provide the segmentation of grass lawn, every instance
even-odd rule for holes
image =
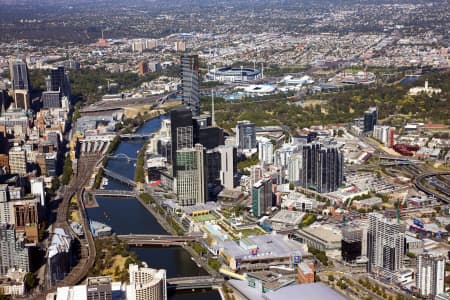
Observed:
[[[238,232],[241,232],[242,234],[242,238],[245,238],[251,236],[261,235],[265,233],[267,233],[263,231],[263,230],[258,227],[254,227],[250,229],[243,229]]]
[[[197,222],[205,222],[215,220],[217,219],[214,215],[210,214],[205,214],[207,215],[201,215],[193,217],[192,218]]]

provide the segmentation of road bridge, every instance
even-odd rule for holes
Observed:
[[[108,190],[104,189],[106,190],[91,190],[90,193],[95,196],[112,197],[136,197],[136,193],[135,191],[121,190]]]
[[[103,167],[102,166],[104,176],[105,176],[120,182],[124,184],[132,187],[136,187],[136,183],[132,180],[115,172],[114,172]]]
[[[162,235],[140,234],[129,234],[127,235],[117,235],[118,239],[125,242],[129,245],[138,246],[149,246],[154,245],[171,246],[169,245],[181,246],[189,242],[197,241],[200,237],[200,235],[173,236],[169,235]]]
[[[154,135],[154,133],[132,133],[128,134],[119,134],[120,138],[125,139],[148,139],[153,137]]]
[[[220,285],[226,281],[220,277],[204,276],[192,276],[194,277],[189,277],[167,278],[167,289],[184,290],[199,289],[210,288]]]
[[[127,155],[123,153],[118,153],[120,154],[112,155],[108,155],[108,158],[111,159],[124,159],[128,161],[137,161],[137,158],[130,157]]]

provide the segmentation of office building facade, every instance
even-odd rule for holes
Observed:
[[[189,149],[185,148],[177,151],[176,166],[175,166],[177,175],[175,178],[175,183],[177,195],[177,203],[181,206],[187,206],[205,203],[207,198],[207,179],[205,165],[205,151],[203,146],[197,143],[194,148]]]
[[[239,150],[248,149],[253,149],[257,147],[256,138],[256,128],[255,124],[247,120],[242,120],[244,121],[238,121],[236,127],[236,145]]]
[[[272,164],[273,162],[273,146],[272,142],[268,139],[264,138],[265,139],[261,139],[258,143],[258,157],[261,164]]]
[[[9,163],[10,173],[12,174],[16,174],[23,175],[27,174],[27,166],[26,151],[25,149],[17,148],[12,148],[9,153]]]
[[[26,63],[20,60],[17,60],[12,62],[11,71],[11,79],[13,87],[13,90],[22,90],[29,91],[31,90],[31,86],[28,68]]]
[[[193,133],[192,112],[185,107],[180,106],[171,110],[170,114],[170,118],[171,146],[171,152],[173,169],[172,176],[176,178],[176,167],[177,151],[185,148],[189,149],[193,147]]]
[[[197,55],[188,55],[186,54],[181,56],[181,75],[182,81],[181,85],[182,89],[182,101],[185,106],[191,111],[193,116],[200,116],[200,93],[199,70],[199,61]]]
[[[272,182],[271,178],[263,178],[254,184],[252,190],[252,204],[253,216],[258,218],[264,215],[272,205],[273,196],[272,189]]]
[[[70,81],[65,71],[65,67],[63,66],[59,66],[59,67],[51,69],[50,80],[51,78],[51,91],[58,91],[62,94],[60,95],[63,96],[70,97],[71,92],[70,89]]]
[[[217,148],[220,154],[220,180],[222,185],[227,189],[233,189],[235,186],[235,175],[237,172],[237,153],[236,148],[231,145],[224,145]]]
[[[360,227],[350,226],[346,225],[342,230],[342,236],[343,236],[341,244],[341,252],[343,260],[349,262],[355,261],[358,257],[362,256],[363,250],[363,246],[362,248],[363,243],[367,243],[367,240],[363,236],[363,231]]]
[[[44,109],[55,108],[61,108],[61,96],[59,91],[45,91],[44,93],[43,91],[41,98],[42,104]]]
[[[309,143],[311,144],[302,145],[301,150],[302,159],[301,163],[300,180],[300,185],[305,188],[313,189],[320,193],[326,193],[335,191],[342,185],[343,179],[343,153],[334,145],[325,145],[315,142]]]
[[[132,264],[129,266],[130,284],[126,288],[126,300],[167,300],[167,292],[166,271],[162,269],[158,270],[142,267],[138,267],[140,266]]]
[[[391,274],[403,268],[403,261],[405,253],[405,225],[401,223],[396,219],[388,218],[379,213],[369,213],[369,224],[367,236],[368,267],[369,272],[382,275],[385,274]]]
[[[420,295],[424,297],[430,297],[432,298],[441,293],[445,292],[445,268],[446,262],[445,257],[441,256],[435,256],[428,254],[422,254],[416,257],[416,287],[418,290]]]
[[[378,116],[377,109],[376,107],[371,107],[366,111],[364,113],[363,133],[372,132],[374,128],[374,127],[377,123]]]
[[[394,138],[395,129],[394,127],[386,126],[375,125],[373,129],[373,137],[384,144],[387,147],[391,148],[393,147],[395,143]]]
[[[4,275],[7,274],[8,270],[12,268],[21,270],[25,272],[30,272],[30,252],[28,247],[26,247],[24,239],[20,235],[16,235],[14,225],[6,224],[0,224],[0,275]]]

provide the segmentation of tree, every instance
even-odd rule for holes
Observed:
[[[73,171],[72,166],[72,162],[70,158],[70,155],[67,155],[64,163],[63,172],[61,182],[63,185],[67,185],[69,182]]]
[[[334,277],[331,273],[329,276],[328,274],[328,281],[333,282],[334,281]]]
[[[29,272],[25,274],[24,279],[25,286],[28,290],[32,289],[37,286],[37,280],[34,274],[30,272]]]
[[[289,185],[289,190],[294,190],[295,187],[293,182],[290,182]]]

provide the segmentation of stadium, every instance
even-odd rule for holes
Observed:
[[[246,67],[224,67],[220,68],[215,68],[210,70],[206,75],[206,80],[214,81],[227,82],[246,82],[255,80],[261,77],[261,73],[259,69],[250,68]]]

